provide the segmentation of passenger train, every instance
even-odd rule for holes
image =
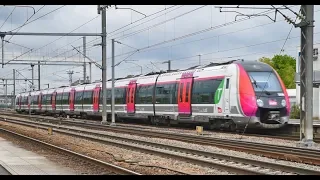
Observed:
[[[189,69],[172,72],[165,72],[151,73],[130,78],[120,78],[115,80],[115,106],[116,120],[122,119],[123,120],[131,118],[144,120],[154,124],[167,124],[190,123],[203,124],[207,125],[212,129],[218,129],[225,128],[233,131],[234,130],[245,127],[256,129],[275,129],[283,127],[288,123],[290,110],[289,99],[283,82],[275,70],[270,66],[264,63],[256,61],[233,60],[225,63],[212,63],[206,66],[189,68]],[[54,88],[38,91],[22,93],[16,96],[16,103],[15,107],[17,112],[29,112],[29,108],[32,113],[67,116],[77,115],[86,118],[89,116],[101,116],[102,108],[102,83],[98,83],[84,84],[75,86]],[[107,110],[108,118],[111,114],[111,81],[107,81]]]

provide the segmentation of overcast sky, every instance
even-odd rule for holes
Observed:
[[[122,63],[116,67],[116,77],[123,77],[130,74],[135,75],[140,74],[140,65],[144,74],[152,71],[167,70],[167,64],[161,64],[165,61],[172,60],[171,69],[178,69],[187,68],[199,64],[199,57],[202,65],[207,63],[235,59],[256,60],[262,57],[271,57],[279,53],[285,42],[284,51],[282,53],[297,57],[297,47],[300,42],[300,28],[294,28],[278,13],[276,17],[276,22],[273,22],[275,15],[274,11],[267,12],[269,16],[255,16],[248,19],[242,16],[238,16],[235,22],[236,12],[221,12],[213,5],[202,6],[178,5],[126,6],[120,4],[117,8],[131,8],[135,10],[110,8],[107,12],[107,53],[108,79],[111,79],[111,39],[114,38],[123,44],[115,44],[116,63],[125,60],[136,60],[131,63]],[[6,6],[0,6],[0,31],[39,32],[53,32],[67,33],[71,32],[86,33],[101,33],[101,15],[97,15],[97,6],[80,5],[56,6],[47,5],[43,6],[33,6],[36,12],[33,16],[33,8]],[[29,60],[66,61],[83,62],[83,57],[71,46],[78,47],[81,52],[83,51],[83,42],[82,37],[32,36],[17,36],[8,36],[4,38],[10,42],[5,44],[4,53],[6,62],[13,59],[12,63],[23,62],[20,60]],[[41,88],[45,88],[48,82],[51,88],[69,84],[67,70],[74,70],[73,81],[83,77],[83,66],[41,66]],[[0,78],[12,78],[12,69],[18,69],[18,78],[31,78],[31,66],[21,65],[8,65],[0,69]],[[101,65],[101,46],[92,46],[101,43],[101,37],[86,37],[87,56]],[[319,29],[318,25],[320,6],[315,6],[315,14],[314,43],[320,43]],[[246,14],[254,14],[261,13],[267,10],[251,9],[222,9],[222,11],[236,11]],[[92,64],[92,80],[101,80],[101,71]],[[17,93],[27,87],[25,81],[18,81],[16,88]],[[280,11],[295,21],[295,15],[287,10]],[[289,6],[294,11],[298,13],[300,6]],[[37,79],[37,65],[33,74]],[[12,87],[8,86],[8,93],[12,93]],[[137,49],[142,49],[129,57]],[[89,75],[89,66],[87,66],[87,75]],[[24,23],[30,23],[20,28]],[[289,37],[285,43],[289,32]],[[0,89],[1,94],[4,89]]]

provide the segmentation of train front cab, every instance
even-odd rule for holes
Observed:
[[[236,121],[240,125],[244,126],[248,124],[248,127],[268,129],[275,129],[280,128],[284,126],[288,123],[290,110],[289,98],[288,97],[285,86],[280,77],[275,70],[265,63],[254,62],[252,63],[247,63],[239,65],[240,76],[239,77],[239,95],[241,107],[244,114],[245,118],[240,121]]]

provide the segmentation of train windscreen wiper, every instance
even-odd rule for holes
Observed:
[[[258,87],[261,89],[260,85],[259,87],[258,85],[255,79],[250,75],[251,79],[252,77],[252,82],[256,87],[257,89]],[[266,89],[265,91],[265,87],[264,89],[263,87],[262,92],[264,92],[268,95],[272,94],[268,91]]]
[[[258,86],[255,79],[250,75],[250,76],[253,81],[251,81],[256,87],[257,89],[258,87]]]

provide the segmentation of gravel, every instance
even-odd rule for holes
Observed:
[[[49,150],[41,146],[39,146],[33,143],[29,143],[29,141],[24,141],[18,138],[13,137],[8,135],[9,134],[0,134],[1,137],[7,140],[12,142],[12,143],[21,147],[25,149],[33,152],[42,156],[46,158],[52,162],[63,167],[67,168],[71,170],[70,175],[79,175],[88,174],[88,175],[92,174],[92,175],[96,174],[100,174],[99,167],[83,162],[71,157],[59,154],[51,150]]]
[[[212,146],[199,145],[191,143],[189,143],[173,140],[159,138],[155,138],[139,136],[130,134],[125,134],[112,132],[93,130],[89,130],[84,128],[74,127],[72,128],[77,128],[80,130],[84,130],[93,132],[97,132],[109,135],[135,139],[151,142],[165,144],[187,148],[209,152],[212,152],[221,154],[231,156],[241,157],[251,159],[262,161],[275,163],[285,165],[289,165],[297,167],[303,167],[307,169],[310,169],[320,171],[320,167],[306,164],[287,161],[274,159],[250,154],[248,153],[230,150],[225,149]]]
[[[277,139],[270,137],[271,138],[265,137],[258,137],[247,135],[233,134],[225,132],[204,131],[204,132],[203,136],[217,138],[224,139],[237,140],[249,142],[262,143],[267,144],[284,146],[293,147],[297,147],[297,141],[288,140],[282,139]],[[157,127],[145,125],[132,124],[124,123],[120,123],[119,122],[120,126],[136,128],[146,129],[159,132],[180,133],[178,134],[194,135],[196,134],[196,130],[178,128],[176,127],[164,128],[166,127]],[[307,148],[320,150],[320,146],[315,146],[311,147],[300,147],[303,148]],[[78,122],[83,122],[84,120],[69,118],[69,120],[80,121]],[[87,120],[85,121],[87,122],[91,122],[93,121]]]
[[[288,165],[298,167],[320,171],[320,167],[318,166],[308,165],[306,164],[287,161],[268,158],[237,151],[230,150],[219,148],[212,146],[199,145],[195,144],[189,143],[173,140],[157,138],[145,137],[135,135],[110,132],[105,131],[93,130],[85,129],[87,128],[72,127],[72,128],[94,132],[98,132],[104,134],[122,137],[136,139],[144,141],[171,145],[176,146],[198,150],[217,153],[230,156],[234,156],[257,160],[267,162],[275,163],[284,165]],[[59,125],[62,126],[64,125]]]
[[[87,155],[94,158],[120,166],[144,174],[158,175],[179,174],[209,175],[226,175],[230,173],[215,169],[200,166],[173,159],[160,157],[159,156],[142,153],[135,151],[125,149],[111,145],[107,145],[83,139],[65,135],[54,132],[53,136],[47,135],[47,131],[23,126],[5,122],[1,121],[0,125],[5,128],[40,140],[54,144],[58,146],[66,148],[79,153]]]
[[[267,144],[284,146],[293,147],[297,147],[297,141],[281,139],[277,138],[267,137],[257,137],[248,135],[234,134],[226,132],[220,132],[206,131],[204,130],[203,136],[208,137],[234,140],[250,142]],[[120,126],[136,128],[138,128],[155,131],[158,132],[163,132],[176,133],[190,135],[194,135],[196,134],[196,130],[177,128],[172,127],[168,128],[162,127],[154,127],[145,125],[127,124],[123,125],[121,122]],[[317,146],[309,147],[302,147],[300,148],[304,148],[320,150],[320,145],[315,145]]]

